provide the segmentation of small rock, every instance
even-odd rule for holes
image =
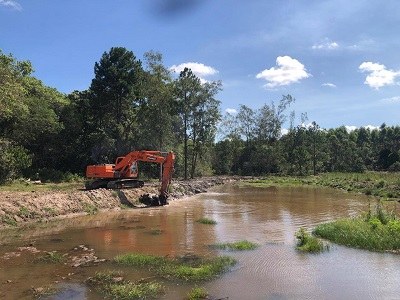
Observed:
[[[7,280],[6,283],[12,283],[12,280]]]
[[[33,289],[35,293],[35,294],[39,294],[43,293],[44,289],[43,287],[39,287],[37,288],[33,288]]]

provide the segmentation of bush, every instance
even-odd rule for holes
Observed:
[[[297,245],[297,249],[301,251],[314,253],[323,251],[324,250],[324,246],[322,242],[317,238],[309,234],[304,228],[300,228],[296,233],[295,236],[298,240]]]

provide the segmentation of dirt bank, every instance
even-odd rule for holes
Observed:
[[[135,207],[139,208],[145,206],[139,202],[140,195],[149,194],[158,194],[159,184],[148,184],[141,188],[117,190],[101,189],[87,191],[83,189],[67,191],[42,191],[22,192],[0,191],[0,227],[15,226],[28,222],[38,220],[44,220],[69,216],[75,214],[93,214],[100,210],[117,210],[124,206]],[[211,177],[194,180],[186,181],[173,181],[169,201],[199,193],[206,192],[210,187],[232,181],[237,180],[237,178],[227,177]]]

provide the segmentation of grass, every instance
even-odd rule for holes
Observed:
[[[212,245],[214,247],[218,249],[225,250],[241,251],[248,250],[253,250],[260,246],[260,245],[249,241],[243,240],[241,241],[226,243],[220,243]]]
[[[93,215],[99,212],[98,208],[94,205],[86,202],[83,203],[83,208],[84,212],[88,214],[89,215]]]
[[[218,224],[217,223],[215,220],[204,217],[199,219],[196,222],[203,224],[212,225]]]
[[[296,233],[295,235],[297,240],[298,240],[297,244],[296,249],[303,252],[315,253],[322,252],[322,251],[327,248],[323,245],[322,241],[308,233],[304,228],[300,228]]]
[[[35,262],[54,263],[62,263],[65,259],[65,258],[61,253],[54,251],[50,251],[52,252],[46,252],[45,255],[38,257],[35,260]]]
[[[224,256],[209,259],[195,258],[172,258],[174,259],[164,257],[139,254],[126,254],[117,256],[114,260],[116,263],[128,266],[134,266],[149,269],[158,275],[168,279],[178,279],[186,281],[202,281],[211,279],[227,271],[232,266],[236,264],[236,262],[232,257]]]
[[[108,286],[107,290],[107,294],[113,299],[129,300],[132,299],[142,299],[155,298],[163,291],[163,287],[159,282],[137,283],[128,282],[121,284],[112,284]]]
[[[35,184],[31,182],[19,180],[14,182],[3,184],[5,185],[0,185],[0,191],[28,192],[32,192],[33,191],[37,192],[44,191],[64,191],[81,189],[84,187],[83,180],[73,182],[51,183],[47,183]]]
[[[376,211],[372,213],[370,211],[363,215],[356,218],[343,219],[328,223],[319,225],[314,230],[315,234],[338,244],[345,245],[351,247],[381,252],[386,251],[391,251],[400,252],[400,220],[392,213],[386,213],[379,204]]]
[[[8,215],[4,215],[3,217],[2,215],[2,223],[4,223],[10,226],[16,227],[17,226],[17,222],[12,216]]]
[[[195,300],[204,299],[208,299],[208,293],[206,290],[206,289],[199,287],[194,287],[187,295],[187,300]]]
[[[93,286],[105,294],[107,298],[116,299],[116,300],[145,299],[157,298],[164,291],[164,287],[159,283],[155,281],[149,282],[133,282],[123,279],[121,272],[99,272],[95,274],[95,276],[88,279],[87,282],[90,286]]]
[[[144,254],[128,253],[130,254],[119,255],[114,258],[114,261],[119,264],[123,265],[139,267],[150,267],[152,268],[159,267],[167,263],[168,260],[164,257],[148,255]]]

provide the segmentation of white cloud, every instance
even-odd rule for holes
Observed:
[[[292,58],[288,56],[279,56],[276,60],[276,68],[274,67],[264,70],[256,75],[256,79],[263,79],[269,82],[265,85],[270,88],[273,88],[277,86],[283,86],[300,81],[302,79],[312,76],[306,72],[304,65],[297,60]]]
[[[373,130],[379,130],[379,128],[380,127],[371,125],[367,125],[365,126],[361,126],[360,128],[362,127],[366,129],[368,129],[372,131]],[[349,133],[359,128],[360,127],[354,126],[348,126],[346,125],[345,127],[348,133]]]
[[[346,125],[345,127],[347,132],[349,133],[357,129],[359,127],[355,126],[350,126]]]
[[[366,78],[364,83],[377,90],[382,87],[388,85],[392,85],[396,83],[395,78],[400,75],[400,71],[387,70],[386,66],[378,63],[368,62],[363,62],[358,68],[363,72],[368,72],[370,73]]]
[[[314,44],[312,47],[312,49],[317,50],[333,50],[339,48],[339,44],[336,42],[332,41],[328,39],[325,39],[324,41],[317,44]]]
[[[0,6],[3,6],[11,8],[17,10],[22,10],[22,6],[17,2],[13,0],[0,0]]]
[[[289,132],[289,130],[285,128],[283,128],[282,127],[281,132],[282,137],[283,135],[287,135]]]
[[[382,99],[380,101],[384,103],[400,103],[400,96],[396,96],[394,97]]]
[[[332,88],[336,88],[337,86],[335,84],[331,83],[323,83],[322,86],[324,86]]]
[[[186,68],[191,69],[191,70],[196,76],[200,78],[201,82],[204,83],[208,81],[204,78],[218,73],[219,72],[215,69],[209,66],[207,66],[201,63],[191,62],[186,62],[188,63],[183,63],[178,65],[174,65],[170,67],[170,70],[176,73],[180,73],[181,72]]]
[[[367,126],[363,126],[363,127],[372,131],[373,130],[379,130],[380,128],[381,127],[370,125],[365,125]]]
[[[227,113],[233,115],[237,114],[237,110],[233,108],[228,108],[224,111]]]

